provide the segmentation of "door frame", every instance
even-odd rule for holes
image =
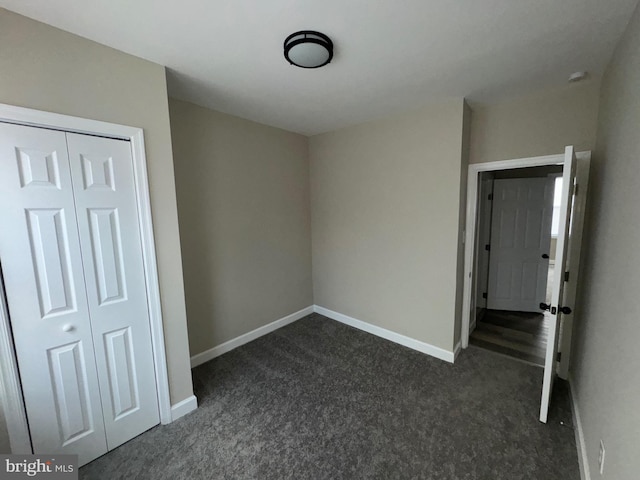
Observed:
[[[490,162],[469,165],[467,181],[467,200],[466,219],[464,235],[465,250],[464,255],[464,273],[461,333],[461,342],[462,348],[467,348],[469,344],[469,332],[471,321],[471,314],[475,315],[472,308],[474,301],[473,286],[475,257],[474,252],[477,227],[478,200],[478,182],[481,172],[509,170],[520,168],[562,165],[564,161],[564,153],[561,154]],[[588,160],[592,157],[590,151],[576,152],[577,161]],[[562,362],[561,371],[568,370],[569,355],[563,355]]]
[[[4,104],[0,104],[0,122],[113,138],[129,141],[131,146],[133,162],[135,191],[141,240],[145,285],[149,315],[158,403],[161,423],[168,424],[172,421],[163,325],[152,218],[143,130],[139,128],[42,111]],[[0,392],[5,400],[5,417],[12,453],[28,454],[33,453],[9,318],[9,314],[4,291],[0,287]]]

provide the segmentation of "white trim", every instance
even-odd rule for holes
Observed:
[[[564,154],[544,156],[482,163],[469,165],[467,184],[467,201],[465,235],[464,274],[464,281],[461,335],[462,348],[467,348],[469,344],[470,319],[471,315],[472,277],[477,217],[478,176],[481,172],[554,165],[562,165],[564,161]],[[591,152],[578,152],[577,157],[582,158]]]
[[[62,131],[104,136],[128,140],[133,136],[142,131],[140,128],[127,126],[49,112],[35,110],[4,104],[0,104],[0,121],[14,124],[38,127],[42,127]]]
[[[457,360],[458,357],[461,352],[462,349],[461,344],[461,340],[459,340],[456,344],[454,348],[454,363],[456,359]]]
[[[575,439],[578,457],[581,480],[591,480],[590,468],[588,461],[586,443],[577,401],[574,391],[573,382],[571,378],[569,378],[569,386],[571,401]]]
[[[197,399],[195,395],[192,395],[181,401],[176,404],[171,406],[171,415],[172,421],[174,421],[197,409],[198,405],[197,403]]]
[[[393,342],[448,362],[453,363],[456,355],[454,351],[449,351],[386,329],[371,324],[328,309],[314,304],[313,311],[332,319],[345,324]]]
[[[0,282],[0,391],[2,403],[0,407],[4,409],[4,416],[9,436],[11,452],[15,454],[32,454],[32,449],[25,409],[19,377],[18,369],[11,332],[5,294],[3,286]]]
[[[143,263],[146,283],[147,299],[153,350],[160,418],[161,424],[169,424],[172,420],[170,397],[162,316],[159,281],[157,267],[150,198],[143,131],[137,128],[137,132],[130,137],[134,168],[134,175],[138,208],[138,219],[140,228]]]
[[[313,313],[314,307],[310,306],[305,308],[237,337],[205,351],[192,356],[191,359],[191,368],[196,367],[245,344],[285,326]]]
[[[24,108],[0,103],[0,121],[23,125],[41,127],[71,132],[105,136],[127,140],[131,142],[134,172],[143,257],[150,322],[160,419],[163,424],[171,422],[172,417],[170,401],[159,286],[157,270],[145,153],[143,131],[139,128]],[[18,424],[11,418],[21,414],[26,419],[21,392],[9,389],[6,403],[14,408],[5,416],[15,424],[10,431],[10,442],[18,444],[24,444],[23,437],[30,438],[26,422],[18,430]],[[20,385],[16,370],[7,367],[2,370],[4,389],[9,384]],[[0,345],[13,344],[9,334],[8,317],[0,319],[4,325],[0,329]],[[3,366],[11,365],[12,352],[3,347],[0,354]]]
[[[472,164],[469,165],[469,171],[475,171],[479,172],[508,170],[522,168],[534,167],[552,165],[562,165],[564,162],[564,153],[552,155],[522,158],[518,159],[505,160]]]

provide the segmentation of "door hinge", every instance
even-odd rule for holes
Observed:
[[[488,200],[493,200],[493,194],[488,194]]]
[[[569,271],[565,271],[564,274],[564,282],[568,282],[570,277],[570,273]]]
[[[483,300],[484,299],[487,299],[488,297],[487,291],[486,293],[485,291],[482,295]]]
[[[485,250],[488,251],[490,251],[490,244],[486,244],[485,246]]]
[[[556,357],[556,361],[560,362],[561,360],[562,352],[557,352]]]
[[[579,186],[580,185],[576,183],[574,186],[574,193],[573,191],[574,196],[577,196],[578,194]]]

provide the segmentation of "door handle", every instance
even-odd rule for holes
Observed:
[[[567,315],[572,313],[572,309],[570,307],[564,306],[563,307],[559,306],[558,309],[562,314]]]
[[[542,303],[540,303],[539,306],[541,310],[549,310],[552,315],[555,315],[557,310],[555,306],[551,306],[550,304]]]
[[[544,259],[548,259],[550,258],[548,254],[544,253],[546,254],[542,254],[542,258]]]

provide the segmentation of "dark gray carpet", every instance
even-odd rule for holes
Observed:
[[[388,479],[579,480],[574,434],[571,425],[570,406],[566,384],[558,383],[548,425],[537,422],[542,369],[472,347],[462,353],[454,366],[314,314],[194,369],[195,392],[201,405],[198,410],[170,425],[156,427],[79,470],[81,479]]]

